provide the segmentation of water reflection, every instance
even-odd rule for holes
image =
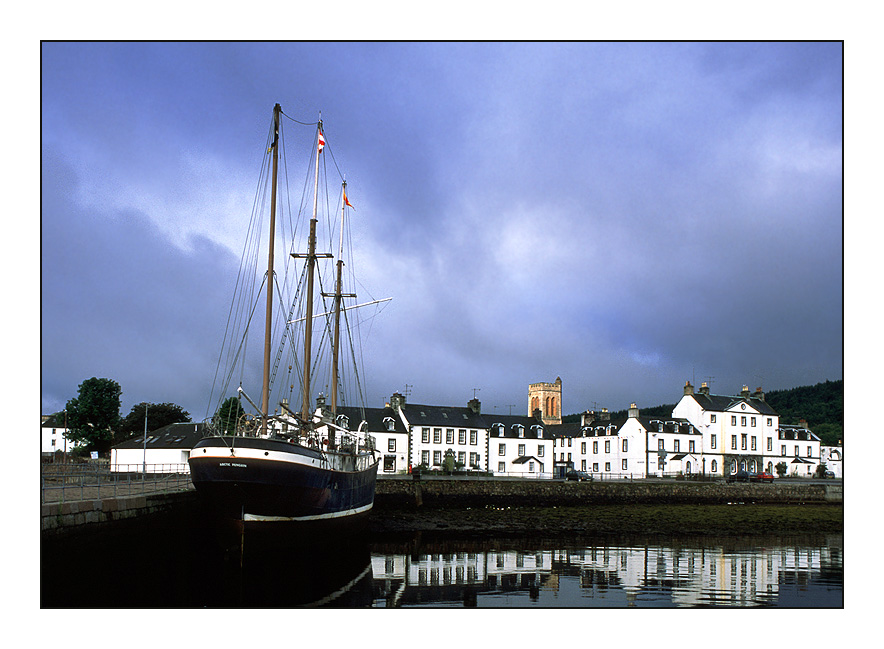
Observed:
[[[553,607],[733,606],[842,607],[843,601],[842,537],[791,539],[701,539],[688,543],[596,543],[507,548],[502,542],[425,544],[419,549],[375,546],[371,558],[375,589],[374,607],[434,606]]]

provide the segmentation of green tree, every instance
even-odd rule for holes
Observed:
[[[87,450],[106,452],[111,446],[114,436],[114,432],[119,426],[122,389],[118,383],[110,379],[92,377],[79,385],[77,397],[67,401],[66,408],[69,430],[68,439],[85,444]]]
[[[235,434],[237,424],[240,418],[245,412],[238,398],[234,397],[228,397],[221,405],[217,413],[217,420],[219,428],[223,434]]]
[[[785,477],[788,468],[786,463],[782,461],[776,464],[775,467],[777,474],[779,478]]]
[[[123,418],[119,427],[120,434],[127,437],[137,433],[143,433],[145,426],[145,409],[147,409],[147,431],[153,431],[173,423],[191,422],[191,415],[181,407],[173,403],[156,403],[142,402],[133,406],[129,414]]]

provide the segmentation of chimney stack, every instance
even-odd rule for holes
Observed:
[[[590,426],[594,419],[594,413],[588,409],[587,411],[581,413],[581,427]]]
[[[690,381],[686,381],[686,383],[684,387],[684,395],[686,396],[693,395],[694,393],[694,388]]]
[[[480,402],[477,398],[473,398],[467,404],[469,409],[475,414],[480,414]]]
[[[391,396],[390,401],[390,405],[393,410],[398,413],[405,404],[405,397],[400,393],[396,392]]]
[[[638,418],[640,413],[637,407],[636,403],[631,403],[628,412],[628,418]]]
[[[756,390],[754,396],[756,398],[762,401],[766,400],[765,399],[764,394],[761,387],[759,386]]]
[[[748,386],[744,385],[741,392],[741,396],[745,398],[749,397],[749,390]]]
[[[699,389],[699,394],[705,395],[709,395],[709,387],[707,383],[705,382],[704,381]]]

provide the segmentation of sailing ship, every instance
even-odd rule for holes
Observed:
[[[336,261],[330,253],[317,252],[320,170],[327,146],[321,120],[314,125],[306,187],[313,174],[312,210],[308,209],[309,192],[304,189],[300,210],[304,217],[310,212],[307,252],[290,252],[284,280],[280,285],[275,270],[274,252],[278,211],[291,204],[288,191],[279,191],[280,151],[287,171],[281,116],[288,117],[276,103],[261,177],[270,182],[268,263],[259,291],[247,286],[248,273],[241,269],[231,314],[237,309],[246,315],[229,319],[225,342],[229,347],[226,358],[244,375],[248,334],[235,331],[231,321],[243,321],[245,331],[262,293],[266,292],[261,405],[256,404],[239,384],[236,398],[229,397],[207,420],[211,433],[196,443],[189,455],[190,473],[197,492],[222,516],[266,528],[268,523],[341,524],[350,525],[365,520],[373,506],[379,456],[365,420],[351,422],[337,408],[343,409],[344,379],[341,372],[342,324],[349,324],[351,310],[389,300],[374,300],[363,305],[343,306],[344,299],[357,297],[343,288],[343,262],[347,207],[353,209],[346,195],[346,180],[341,184],[340,243]],[[331,342],[330,400],[322,393],[313,406],[311,397],[320,354],[313,344],[314,327],[321,332],[321,341]],[[235,369],[222,373],[220,359],[215,383],[221,375],[218,403],[232,385]],[[252,220],[254,226],[260,228],[266,185],[260,183]],[[334,293],[323,293],[321,267],[333,263]],[[243,256],[259,260],[259,235],[249,235]],[[274,321],[274,294],[290,294],[288,312],[280,308]],[[274,322],[282,333],[276,357],[271,356]],[[287,354],[289,371],[285,381],[278,376]],[[296,381],[300,388],[300,411],[294,407]],[[276,394],[278,406],[271,409],[271,394]],[[247,414],[243,398],[257,413]],[[292,226],[291,235],[296,240],[298,227]],[[328,217],[329,231],[337,218]],[[288,283],[289,274],[300,279]],[[303,271],[296,271],[304,259]],[[256,268],[251,278],[260,276]]]

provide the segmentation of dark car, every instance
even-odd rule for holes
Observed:
[[[835,473],[832,471],[826,471],[824,475],[825,478],[835,478]]]
[[[732,474],[728,476],[727,481],[728,483],[739,482],[749,482],[749,476],[748,472],[744,470],[739,470],[736,474]]]
[[[749,476],[749,482],[767,482],[772,483],[775,477],[771,474],[766,472],[760,472],[758,473],[754,473]]]
[[[566,480],[587,481],[592,481],[592,476],[583,471],[569,470],[565,475]]]

